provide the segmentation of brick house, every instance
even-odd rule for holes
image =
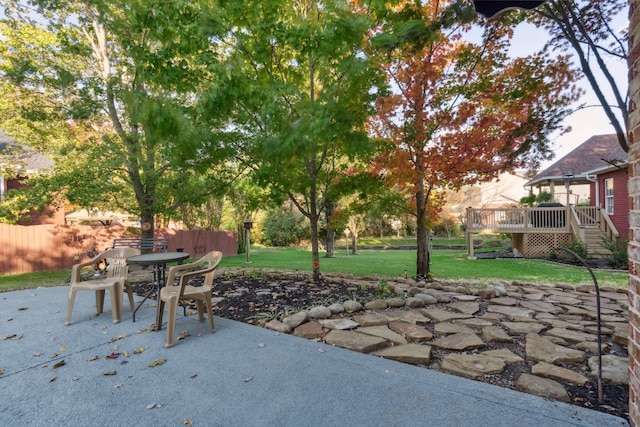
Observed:
[[[603,207],[606,213],[618,231],[621,239],[628,240],[629,236],[629,222],[628,163],[624,162],[616,165],[611,165],[587,172],[587,175],[595,180],[590,185],[590,199],[592,205]]]
[[[16,143],[15,139],[7,135],[0,130],[0,170],[4,169],[11,172],[10,174],[0,173],[0,201],[6,192],[23,187],[28,185],[28,176],[42,171],[51,169],[54,165],[53,161],[30,147],[22,144]],[[29,219],[18,223],[22,225],[57,224],[64,224],[64,212],[61,210],[55,210],[48,208],[41,214],[38,212],[32,212]],[[2,168],[3,164],[9,167]]]

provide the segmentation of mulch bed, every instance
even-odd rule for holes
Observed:
[[[302,274],[291,274],[284,276],[247,273],[226,277],[222,275],[216,278],[213,297],[216,302],[215,315],[229,319],[260,326],[272,319],[281,319],[287,315],[317,305],[328,305],[332,303],[355,299],[363,304],[374,299],[389,297],[378,293],[376,289],[354,285],[339,278],[325,278],[318,284],[312,282]],[[570,396],[572,404],[618,416],[628,420],[628,387],[624,386],[603,384],[604,404],[598,404],[597,381],[593,380],[584,387],[563,384]],[[489,375],[478,380],[499,386],[514,389],[520,373],[531,373],[531,362],[510,364],[501,375]],[[497,343],[491,342],[488,349],[496,350],[504,347],[525,358],[523,343],[517,341],[513,343]],[[443,358],[447,352],[432,346],[432,361],[425,368],[439,370]],[[134,290],[140,295],[146,294],[149,287],[148,281],[134,284]]]

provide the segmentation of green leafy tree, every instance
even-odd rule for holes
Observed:
[[[226,10],[234,25],[225,38],[228,56],[220,66],[226,77],[214,83],[207,93],[210,110],[226,109],[232,116],[227,122],[212,121],[217,127],[228,129],[228,139],[241,154],[239,160],[252,169],[257,183],[269,191],[274,202],[288,198],[309,221],[314,279],[320,278],[319,247],[319,224],[328,194],[336,176],[345,165],[345,160],[365,156],[370,150],[365,123],[372,110],[377,85],[383,83],[379,71],[363,52],[371,24],[366,15],[352,11],[348,2],[338,0],[316,1],[292,1],[278,0],[269,2],[255,1],[240,1],[229,4]]]
[[[20,113],[22,120],[32,123],[49,121],[70,123],[76,137],[57,147],[59,163],[50,179],[31,183],[42,194],[58,194],[76,205],[116,208],[138,215],[144,224],[142,236],[153,236],[155,214],[169,212],[181,203],[201,204],[211,191],[206,185],[223,180],[190,179],[193,174],[211,174],[218,170],[211,167],[227,156],[214,133],[200,121],[196,95],[203,80],[211,78],[206,66],[216,62],[216,53],[210,42],[222,28],[211,18],[219,15],[214,3],[206,0],[192,2],[107,0],[103,1],[33,1],[7,0],[0,26],[0,80],[15,87],[22,102],[15,105],[19,109],[32,95],[43,101]]]

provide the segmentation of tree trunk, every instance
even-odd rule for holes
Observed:
[[[353,231],[352,234],[352,246],[351,251],[352,255],[358,255],[357,246],[357,241],[358,235],[357,231]]]
[[[312,256],[313,278],[314,282],[319,282],[321,274],[320,271],[319,253],[318,234],[318,215],[313,215],[309,217],[311,224],[311,236]]]
[[[148,209],[142,209],[141,218],[140,216],[141,226],[141,238],[151,238],[155,237],[155,231],[154,214]],[[150,253],[154,249],[150,248],[148,249],[142,249],[141,253]]]
[[[417,221],[416,222],[417,250],[417,255],[416,274],[418,278],[428,278],[430,271],[429,236],[429,230],[427,226],[426,197],[424,187],[424,180],[421,179],[418,184],[420,188],[416,194]]]
[[[328,226],[327,225],[326,247],[326,253],[325,257],[328,258],[334,258],[335,256],[335,237],[336,233],[333,229]]]

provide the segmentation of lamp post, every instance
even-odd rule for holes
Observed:
[[[349,253],[349,246],[348,244],[350,231],[347,227],[344,232],[346,237],[346,253],[347,257]]]
[[[570,184],[575,175],[574,174],[571,170],[569,170],[564,173],[562,177],[564,181],[565,185],[566,193],[566,203],[568,209],[570,202]]]
[[[246,237],[246,263],[249,264],[251,263],[250,258],[250,237],[252,225],[252,222],[250,218],[246,218],[244,222],[245,233]]]
[[[570,187],[571,181],[574,177],[574,173],[570,170],[569,170],[564,173],[562,177],[564,181],[565,185],[566,193],[566,209],[565,220],[563,225],[568,227],[569,225],[570,211],[571,213],[570,204]]]

